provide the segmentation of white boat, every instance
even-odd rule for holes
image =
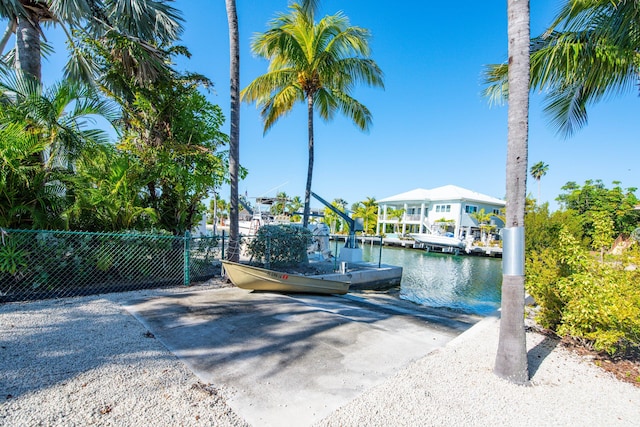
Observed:
[[[260,268],[232,262],[226,260],[222,260],[223,268],[233,284],[238,287],[243,289],[265,291],[293,292],[323,294],[347,294],[350,284],[346,282],[292,274]]]
[[[426,245],[447,248],[454,248],[463,249],[467,246],[464,241],[454,237],[444,235],[440,235],[428,233],[415,233],[409,235],[417,242]]]

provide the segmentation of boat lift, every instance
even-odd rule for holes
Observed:
[[[311,195],[347,222],[349,229],[349,233],[345,245],[341,250],[338,259],[339,261],[350,262],[362,262],[362,249],[358,247],[355,232],[364,230],[363,218],[351,218],[345,213],[341,211],[313,192],[311,192]]]

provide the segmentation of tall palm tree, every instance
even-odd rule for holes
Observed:
[[[524,322],[524,214],[525,210],[528,144],[529,72],[529,31],[530,25],[529,0],[508,0],[508,18],[509,84],[508,135],[506,178],[506,215],[503,268],[503,273],[499,343],[494,370],[497,375],[520,385],[529,379]]]
[[[540,188],[540,184],[541,178],[547,174],[549,167],[549,165],[541,161],[531,166],[530,173],[533,178],[537,181],[538,185],[538,203],[542,202],[541,201],[540,197],[541,195]]]
[[[239,181],[239,170],[240,166],[239,153],[240,137],[239,133],[240,119],[240,65],[239,32],[236,4],[235,0],[225,0],[229,30],[230,52],[230,127],[229,154],[230,192],[229,215],[230,222],[229,227],[229,249],[227,253],[227,259],[234,262],[238,262],[240,253],[239,250],[240,241],[239,230],[239,197],[238,193]]]
[[[47,0],[5,0],[0,3],[0,17],[7,19],[9,29],[15,28],[16,38],[15,55],[15,67],[41,80],[41,57],[43,32],[42,25],[54,24],[62,26],[73,45],[73,30],[79,30],[96,39],[102,37],[111,30],[131,37],[152,52],[154,42],[159,45],[168,44],[178,39],[182,29],[180,13],[166,0],[115,0],[111,1],[91,0],[61,1]],[[91,58],[86,56],[78,57],[82,52],[72,48],[68,72],[91,68]]]
[[[544,110],[550,115],[552,124],[563,136],[570,136],[578,129],[587,123],[587,106],[611,95],[636,90],[640,66],[638,59],[638,50],[640,46],[640,11],[637,0],[593,0],[587,1],[567,0],[551,25],[543,34],[531,40],[531,88],[546,92],[547,102]],[[489,65],[484,78],[489,85],[485,92],[493,101],[501,102],[508,93],[507,64]]]
[[[303,226],[308,224],[314,160],[314,108],[318,111],[321,118],[327,121],[333,118],[336,111],[340,111],[351,119],[362,130],[368,130],[372,120],[370,111],[350,95],[354,85],[361,82],[371,86],[383,87],[383,73],[375,62],[368,57],[370,53],[368,41],[370,34],[366,29],[350,25],[348,18],[340,12],[323,18],[318,23],[314,22],[312,8],[293,3],[289,14],[281,14],[272,21],[270,29],[253,40],[252,49],[256,55],[270,60],[268,72],[252,81],[241,93],[242,100],[249,102],[256,101],[261,110],[265,133],[269,130],[277,120],[287,114],[298,101],[306,103],[308,120],[308,166],[304,205]]]

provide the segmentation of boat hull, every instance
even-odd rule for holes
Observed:
[[[459,239],[452,237],[443,236],[431,234],[411,234],[411,236],[416,242],[429,245],[446,247],[450,247],[464,249],[465,247],[465,243]]]
[[[222,263],[225,271],[233,284],[240,288],[249,290],[323,294],[347,294],[350,283],[341,281],[327,280],[320,278],[296,275],[245,265],[223,260]]]

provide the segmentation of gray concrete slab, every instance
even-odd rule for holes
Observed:
[[[479,317],[458,315],[442,310],[429,310],[387,295],[350,294],[343,296],[324,296],[251,292],[235,288],[224,288],[131,301],[125,305],[165,346],[182,360],[202,381],[226,389],[230,396],[227,403],[250,424],[257,426],[305,426],[316,422],[413,361],[442,346],[478,321]]]

